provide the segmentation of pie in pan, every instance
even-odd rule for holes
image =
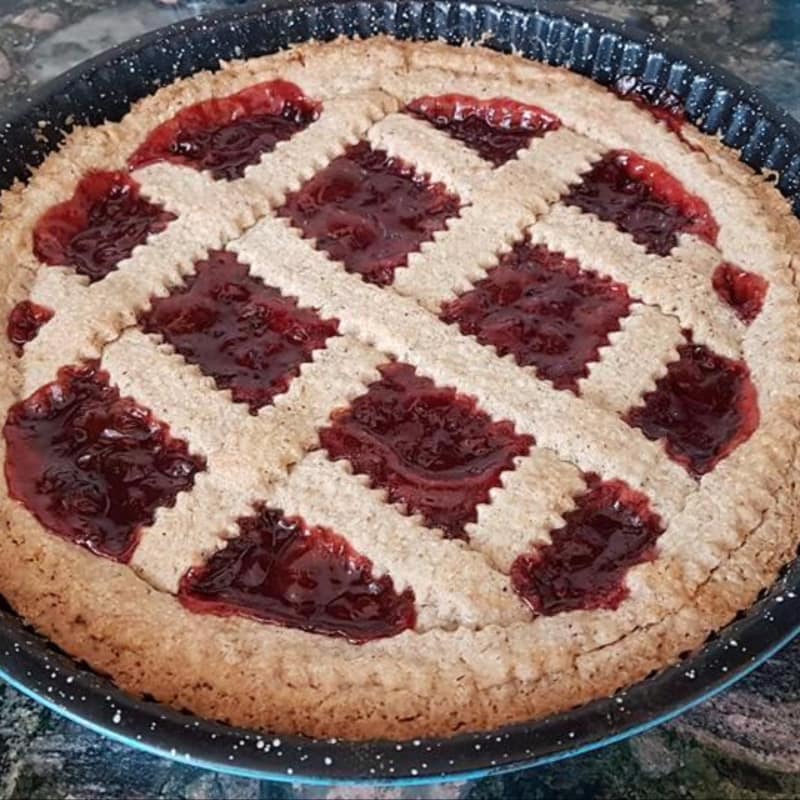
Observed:
[[[75,657],[129,690],[205,717],[286,734],[397,739],[489,729],[562,711],[623,688],[680,659],[753,602],[797,551],[799,309],[796,282],[797,222],[769,176],[753,174],[731,151],[686,124],[664,95],[627,83],[614,92],[568,72],[484,49],[377,39],[311,44],[180,80],[138,103],[121,122],[76,130],[36,171],[3,196],[3,483],[0,591],[26,620]]]

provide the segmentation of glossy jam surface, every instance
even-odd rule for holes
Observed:
[[[617,95],[632,102],[649,113],[657,120],[664,123],[673,133],[680,135],[686,120],[684,105],[680,97],[672,92],[634,76],[621,76],[615,85],[614,90]]]
[[[723,262],[716,269],[713,275],[713,287],[721,299],[733,308],[738,317],[746,324],[751,324],[761,311],[768,287],[768,282],[761,276],[744,270],[734,265]]]
[[[14,306],[10,313],[7,325],[7,336],[9,340],[15,347],[17,354],[21,355],[25,344],[34,339],[43,325],[53,317],[54,312],[50,309],[27,300],[24,300]]]
[[[286,81],[276,80],[255,85],[231,96],[201,102],[187,108],[155,129],[131,158],[131,167],[137,167],[163,160],[209,171],[215,179],[231,180],[242,177],[247,166],[257,163],[262,155],[272,151],[279,142],[286,140],[318,118],[322,105],[305,97],[299,87]]]
[[[322,527],[308,528],[300,518],[284,518],[281,512],[260,506],[254,516],[239,520],[240,536],[231,540],[203,566],[192,570],[182,580],[180,594],[182,602],[193,611],[223,615],[240,614],[272,623],[361,642],[395,635],[414,626],[416,615],[412,589],[397,593],[389,576],[374,577],[370,560],[355,551],[344,538]]]
[[[612,151],[598,161],[564,197],[563,201],[615,224],[618,229],[631,235],[635,241],[654,254],[666,255],[678,244],[678,233],[692,234],[712,244],[717,240],[718,227],[705,201],[687,191],[681,183],[660,166],[628,151]]]
[[[528,146],[533,138],[538,138],[561,126],[560,120],[554,115],[536,106],[522,104],[507,98],[495,98],[486,101],[458,93],[438,96],[426,96],[415,99],[407,107],[409,112],[420,118],[424,119],[474,150],[484,159],[498,166],[515,157],[519,150]]]
[[[593,272],[581,270],[578,262],[523,240],[500,259],[500,263],[469,291],[443,307],[442,318],[448,323],[457,323],[463,333],[476,336],[481,343],[494,346],[502,356],[510,352],[521,366],[535,365],[538,375],[553,382],[557,388],[577,391],[578,380],[588,374],[588,363],[597,360],[599,348],[608,343],[608,333],[619,330],[619,319],[628,313],[630,301],[626,288]]]
[[[447,218],[457,215],[460,205],[458,198],[448,193],[442,184],[428,182],[424,176],[417,175],[410,166],[380,150],[372,150],[367,143],[362,142],[351,147],[308,181],[300,190],[289,195],[278,213],[288,219],[335,259],[343,262],[348,271],[360,274],[367,281],[381,285],[392,284],[395,269],[406,265],[408,254],[419,249],[422,242],[430,240],[434,232],[445,227]]]
[[[718,355],[703,346],[689,343],[679,347],[679,359],[668,365],[667,374],[658,381],[654,390],[643,397],[643,405],[629,411],[626,418],[630,424],[640,428],[649,439],[664,439],[667,453],[696,477],[709,472],[717,463],[750,437],[758,426],[759,416],[757,394],[745,365]]]
[[[72,198],[49,209],[38,221],[33,234],[33,247],[35,255],[46,264],[57,266],[70,266],[93,282],[100,280],[116,268],[119,263],[130,256],[136,246],[144,244],[150,235],[163,231],[176,216],[158,205],[149,202],[141,196],[139,184],[123,172],[92,172],[80,181]]]
[[[11,496],[23,503],[47,529],[100,555],[127,562],[136,546],[141,527],[152,523],[157,508],[174,504],[177,493],[192,488],[195,473],[205,467],[202,459],[189,454],[186,443],[170,436],[167,426],[129,398],[121,398],[117,389],[108,385],[108,375],[92,365],[81,367],[63,367],[55,380],[11,408],[4,429],[7,451],[5,470]]]
[[[204,373],[213,377],[219,389],[231,389],[234,401],[247,403],[253,413],[272,401],[273,397],[287,390],[292,379],[299,374],[301,364],[311,360],[313,351],[324,346],[327,338],[336,334],[337,322],[321,320],[313,310],[298,307],[296,302],[249,274],[249,267],[239,262],[233,253],[212,250],[208,259],[197,263],[195,273],[166,297],[153,299],[151,308],[139,321],[146,332],[158,333],[191,363],[197,364]]]
[[[519,556],[512,565],[511,578],[513,587],[537,614],[550,615],[572,610],[615,609],[628,594],[624,576],[630,567],[654,557],[656,542],[663,530],[660,518],[650,510],[647,498],[620,481],[600,481],[595,475],[589,475],[587,492],[576,499],[576,507],[564,515],[564,526],[551,532],[552,542],[531,553]]]
[[[513,467],[513,459],[528,452],[533,442],[531,437],[516,434],[510,421],[494,422],[471,399],[448,388],[439,388],[428,379],[417,375],[412,367],[400,362],[381,366],[382,379],[371,384],[366,394],[355,399],[349,408],[333,413],[331,427],[320,431],[320,441],[333,459],[348,459],[356,472],[368,475],[373,485],[387,489],[389,501],[401,503],[411,512],[419,512],[429,526],[440,528],[450,537],[465,537],[464,525],[476,519],[476,506],[488,500],[490,488],[499,485],[501,472]]]

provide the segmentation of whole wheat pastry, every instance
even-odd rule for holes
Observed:
[[[70,653],[130,690],[206,717],[278,732],[355,738],[445,735],[539,717],[608,695],[679,659],[752,603],[797,548],[798,357],[800,325],[795,268],[797,221],[770,181],[744,167],[732,152],[634,91],[624,97],[565,71],[484,50],[377,39],[308,45],[178,81],[138,103],[121,122],[77,130],[36,171],[3,196],[3,459],[0,590],[24,618]]]

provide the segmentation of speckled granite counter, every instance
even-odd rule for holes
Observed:
[[[589,755],[509,777],[407,790],[333,789],[277,784],[229,777],[174,764],[110,742],[54,715],[10,689],[0,685],[0,798],[278,798],[291,797],[372,798],[428,797],[433,798],[673,798],[795,798],[800,796],[800,648],[798,641],[727,693],[659,729]],[[706,58],[728,67],[800,117],[800,6],[793,0],[664,0],[639,3],[634,0],[589,0],[573,4],[619,19],[632,19],[650,30],[669,31],[673,38]],[[5,105],[25,95],[28,88],[117,43],[180,18],[234,3],[169,0],[50,0],[46,2],[4,0],[0,2],[0,101]]]

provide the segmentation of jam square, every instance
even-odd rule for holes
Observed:
[[[714,245],[718,234],[718,226],[706,202],[702,198],[688,192],[682,183],[661,166],[629,151],[613,151],[608,153],[588,170],[563,198],[565,204],[575,206],[615,225],[617,229],[628,234],[649,252],[665,256],[677,245],[679,233],[692,234]]]
[[[554,115],[536,106],[519,103],[508,98],[480,99],[462,94],[450,94],[438,96],[424,96],[411,101],[407,108],[408,112],[445,132],[454,139],[463,143],[495,167],[501,166],[515,157],[520,150],[528,147],[533,139],[544,137],[547,133],[560,127],[560,120]]]
[[[578,262],[524,239],[500,259],[500,263],[470,290],[443,307],[441,316],[444,321],[457,324],[464,335],[473,335],[483,344],[495,347],[500,355],[512,354],[520,366],[535,366],[538,376],[552,382],[556,388],[577,392],[579,379],[588,376],[588,363],[597,360],[599,349],[608,343],[608,334],[619,329],[619,320],[629,313],[630,300],[625,286],[581,269]]]
[[[395,269],[406,266],[409,253],[419,250],[421,243],[432,239],[434,232],[445,228],[447,218],[457,215],[460,205],[458,197],[448,192],[442,183],[430,183],[425,176],[416,174],[413,167],[381,150],[373,150],[365,141],[351,147],[308,181],[300,190],[289,195],[277,213],[288,219],[334,259],[343,262],[347,271],[360,274],[366,281],[386,286],[393,282]]]
[[[476,506],[489,500],[489,489],[499,485],[502,471],[513,468],[514,457],[527,454],[534,442],[532,437],[517,434],[509,421],[496,422],[478,408],[474,400],[449,388],[440,388],[427,378],[417,375],[413,367],[402,363],[390,363],[380,368],[382,377],[370,385],[367,392],[354,400],[349,408],[334,412],[330,426],[320,432],[320,441],[334,460],[347,459],[357,473],[369,475],[374,486],[386,488],[390,502],[403,504],[410,513],[420,513],[427,525],[440,528],[449,537],[466,538],[464,525],[477,519]]]
[[[321,319],[313,310],[299,307],[296,302],[249,274],[249,267],[239,262],[233,253],[212,250],[208,259],[196,264],[196,273],[167,297],[153,299],[151,309],[141,316],[140,322],[145,332],[158,333],[190,363],[198,365],[203,373],[214,378],[218,389],[230,389],[234,401],[248,404],[252,414],[271,402],[275,395],[286,391],[303,363],[311,360],[314,350],[324,347],[326,340],[337,333],[337,321]]]
[[[56,379],[11,408],[3,430],[7,446],[6,469],[10,494],[25,505],[43,526],[64,538],[108,558],[127,563],[138,544],[141,528],[153,523],[157,507],[174,505],[178,493],[192,488],[196,471],[205,469],[205,459],[190,453],[186,442],[171,435],[168,426],[129,397],[123,397],[95,361],[82,366],[61,368]]]

